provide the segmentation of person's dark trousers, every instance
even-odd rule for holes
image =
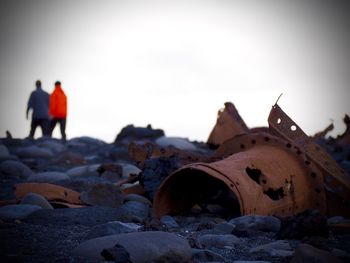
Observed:
[[[50,134],[49,121],[48,119],[42,118],[32,118],[31,125],[31,127],[29,137],[32,138],[34,137],[35,131],[38,126],[40,126],[42,131],[42,133],[44,136],[48,136]]]
[[[50,127],[50,136],[52,136],[52,133],[57,123],[61,124],[60,125],[60,130],[62,137],[62,138],[65,142],[66,138],[66,132],[65,134],[66,123],[66,119],[64,118],[54,118],[51,120]]]

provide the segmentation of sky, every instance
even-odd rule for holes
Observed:
[[[348,85],[350,77],[349,7],[341,1],[262,1],[214,0],[189,1],[81,0],[70,1],[18,0],[0,0],[0,137],[4,137],[7,129],[15,137],[24,138],[29,134],[30,120],[26,120],[25,113],[29,95],[35,88],[35,80],[40,79],[45,90],[51,94],[56,80],[61,82],[68,99],[67,137],[88,136],[112,142],[123,127],[129,124],[144,127],[148,124],[164,130],[167,136],[185,137],[191,140],[206,141],[216,121],[218,111],[228,100],[234,104],[249,127],[266,126],[269,112],[279,95],[283,93],[278,105],[307,133],[312,135],[334,122],[336,129],[330,134],[334,136],[343,132],[345,128],[342,119],[346,113],[350,114],[350,90]],[[58,126],[53,135],[60,138]],[[42,134],[37,128],[36,138]]]

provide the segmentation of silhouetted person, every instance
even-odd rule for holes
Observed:
[[[50,127],[50,135],[52,135],[52,133],[57,123],[61,124],[60,125],[60,129],[63,141],[64,140],[66,140],[66,135],[65,130],[66,126],[67,108],[67,98],[61,86],[61,82],[57,81],[55,83],[55,88],[51,95],[50,96],[49,113],[52,118],[51,120]]]
[[[40,80],[37,80],[35,84],[36,86],[36,90],[32,92],[29,98],[27,106],[26,115],[27,120],[28,118],[28,114],[30,109],[32,109],[32,116],[30,132],[29,137],[33,139],[37,126],[41,127],[43,135],[49,135],[49,94],[42,89]]]

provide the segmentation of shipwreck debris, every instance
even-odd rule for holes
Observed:
[[[307,158],[308,164],[315,163],[322,172],[325,183],[325,188],[327,191],[328,213],[330,215],[344,215],[344,213],[350,214],[350,177],[338,164],[321,146],[317,144],[308,136],[301,129],[276,103],[272,108],[268,119],[270,131],[273,134],[288,141],[289,142],[294,144],[304,152]]]
[[[213,148],[216,148],[224,142],[224,141],[233,137],[236,135],[248,133],[249,129],[239,114],[237,110],[234,105],[230,102],[225,102],[225,108],[218,111],[217,120],[215,125],[208,138],[207,143],[209,145]]]
[[[266,133],[239,135],[224,143],[230,150],[229,156],[223,160],[211,163],[196,163],[185,166],[174,172],[163,182],[155,196],[154,207],[157,216],[180,213],[197,203],[210,202],[214,192],[223,189],[233,192],[236,199],[236,203],[231,197],[230,209],[235,209],[234,213],[240,215],[254,214],[287,216],[298,213],[310,208],[315,208],[324,213],[326,209],[323,181],[320,170],[313,164],[309,164],[305,155],[295,146],[279,138]],[[224,200],[220,204],[224,205],[228,200]]]
[[[180,213],[200,204],[212,202],[211,197],[219,191],[227,191],[234,194],[234,198],[218,201],[221,205],[228,204],[228,208],[236,215],[258,214],[263,215],[274,215],[285,217],[300,213],[308,209],[317,209],[321,214],[336,215],[343,215],[349,213],[350,187],[349,175],[341,168],[334,159],[301,130],[299,126],[287,116],[277,104],[273,106],[268,119],[269,125],[269,133],[263,132],[251,133],[238,116],[233,123],[232,114],[237,112],[232,104],[227,104],[222,119],[219,112],[217,123],[207,143],[217,140],[215,144],[220,146],[211,157],[211,163],[198,162],[186,165],[174,172],[163,181],[156,194],[153,205],[157,216]],[[238,125],[236,136],[216,136],[223,126],[227,119],[230,124],[234,123]]]

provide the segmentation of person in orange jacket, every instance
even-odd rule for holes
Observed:
[[[65,142],[66,138],[66,134],[65,131],[66,127],[67,109],[67,98],[61,86],[61,82],[56,80],[55,84],[55,88],[51,95],[50,94],[49,111],[49,115],[52,117],[50,125],[50,135],[52,135],[52,133],[57,123],[61,124],[60,125],[60,129],[62,137],[62,138]]]

